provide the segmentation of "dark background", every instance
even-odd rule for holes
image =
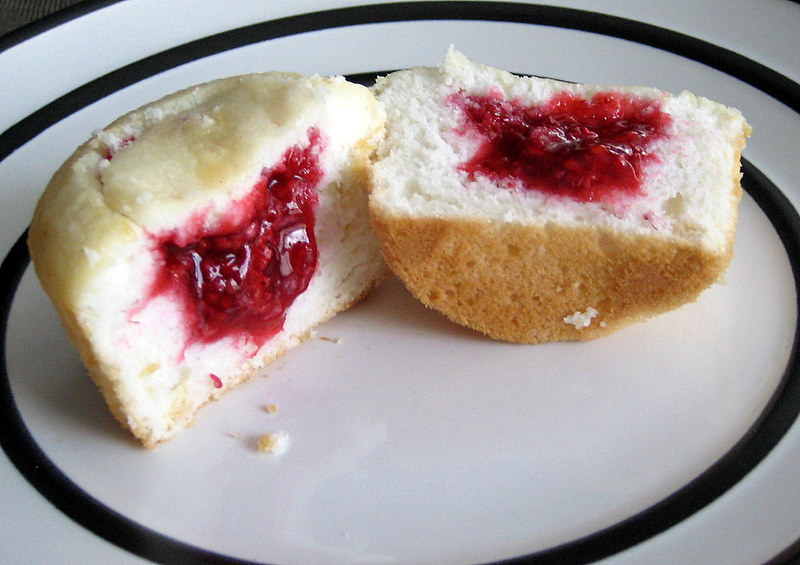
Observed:
[[[0,0],[0,36],[44,16],[48,14],[77,3],[81,0]]]

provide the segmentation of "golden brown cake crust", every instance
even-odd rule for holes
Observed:
[[[570,84],[532,77],[524,78],[471,61],[451,47],[440,67],[399,71],[379,80],[374,90],[387,109],[386,133],[376,155],[370,204],[372,219],[388,264],[415,297],[455,322],[501,340],[524,343],[594,339],[630,324],[696,300],[702,291],[719,279],[731,261],[741,189],[740,155],[751,129],[739,111],[685,92],[675,96],[652,88]],[[658,162],[642,174],[642,195],[624,202],[572,201],[512,183],[497,182],[489,176],[467,174],[464,166],[480,149],[484,134],[467,131],[460,110],[451,103],[452,95],[483,96],[538,106],[565,92],[588,98],[607,91],[627,93],[637,98],[657,100],[671,120],[668,135],[651,148]]]
[[[522,343],[593,339],[636,321],[670,310],[696,299],[705,288],[717,280],[730,261],[732,246],[723,254],[714,254],[692,245],[665,238],[637,236],[601,229],[557,225],[531,226],[516,224],[493,225],[479,220],[391,217],[373,208],[373,221],[382,241],[384,257],[412,294],[428,306],[440,311],[452,320],[496,339]],[[588,327],[580,328],[564,319],[591,307],[598,311]]]

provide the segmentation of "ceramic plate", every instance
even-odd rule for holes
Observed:
[[[419,2],[354,5],[340,1],[220,2],[131,0],[127,2],[90,2],[0,39],[0,205],[2,361],[0,405],[0,561],[18,563],[475,563],[744,564],[784,562],[797,552],[800,533],[800,370],[797,349],[800,224],[796,210],[800,194],[800,66],[794,54],[800,46],[800,6],[791,2],[731,3],[719,14],[712,1],[665,4],[657,2],[566,2],[554,5],[495,2]],[[35,203],[53,171],[92,132],[128,110],[185,86],[228,75],[268,70],[347,75],[366,84],[387,70],[438,63],[450,44],[477,60],[517,72],[582,82],[649,85],[676,92],[686,89],[741,109],[755,129],[744,155],[745,190],[734,257],[724,281],[707,290],[697,302],[595,342],[522,346],[493,342],[451,324],[415,301],[392,279],[362,303],[317,329],[316,336],[201,413],[193,427],[152,452],[139,448],[120,430],[87,377],[31,270],[23,238]],[[255,439],[266,431],[286,431],[291,447],[281,458],[257,452]]]

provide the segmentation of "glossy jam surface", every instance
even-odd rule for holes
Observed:
[[[464,122],[459,134],[477,136],[480,140],[478,151],[461,167],[472,180],[481,175],[502,186],[517,186],[554,195],[565,196],[581,202],[615,202],[642,194],[643,167],[657,158],[651,150],[653,142],[666,136],[672,118],[661,110],[660,101],[635,97],[615,92],[600,92],[588,100],[567,92],[558,93],[543,104],[529,106],[506,98],[499,92],[481,96],[471,96],[461,93],[450,96],[449,101],[463,112]]]
[[[323,143],[319,133],[312,128],[307,146],[290,148],[275,167],[265,170],[251,192],[243,199],[233,204],[230,218],[224,220],[212,231],[204,230],[201,221],[185,228],[191,237],[170,235],[158,241],[157,250],[163,265],[154,283],[153,294],[168,292],[182,302],[190,343],[211,342],[227,336],[247,335],[259,346],[282,329],[287,309],[307,287],[317,265],[318,253],[314,232],[317,197],[316,187],[323,175],[318,159]]]

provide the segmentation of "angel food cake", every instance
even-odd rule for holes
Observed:
[[[372,91],[343,79],[267,73],[221,79],[175,93],[121,117],[88,140],[57,171],[38,204],[29,232],[29,248],[38,277],[115,417],[146,447],[152,447],[189,425],[198,409],[301,342],[316,325],[356,302],[385,277],[387,262],[416,297],[457,322],[497,339],[523,343],[590,339],[693,300],[722,275],[731,258],[739,198],[740,155],[750,128],[738,111],[687,93],[674,96],[649,88],[588,86],[518,76],[470,61],[452,49],[440,67],[411,69],[380,78]]]
[[[243,380],[306,337],[313,327],[360,299],[384,276],[385,266],[369,222],[366,187],[371,154],[383,130],[384,113],[367,89],[341,79],[267,73],[218,80],[181,91],[123,116],[83,144],[56,173],[38,204],[30,230],[29,246],[36,272],[115,416],[147,447],[152,447],[191,423],[197,409]]]
[[[731,258],[740,197],[740,155],[751,129],[738,111],[686,92],[674,96],[651,88],[583,85],[518,76],[471,61],[451,48],[441,67],[403,70],[379,79],[373,90],[387,112],[386,130],[374,167],[370,207],[386,260],[416,298],[457,322],[497,339],[524,343],[591,339],[696,299],[702,291],[720,278]]]

